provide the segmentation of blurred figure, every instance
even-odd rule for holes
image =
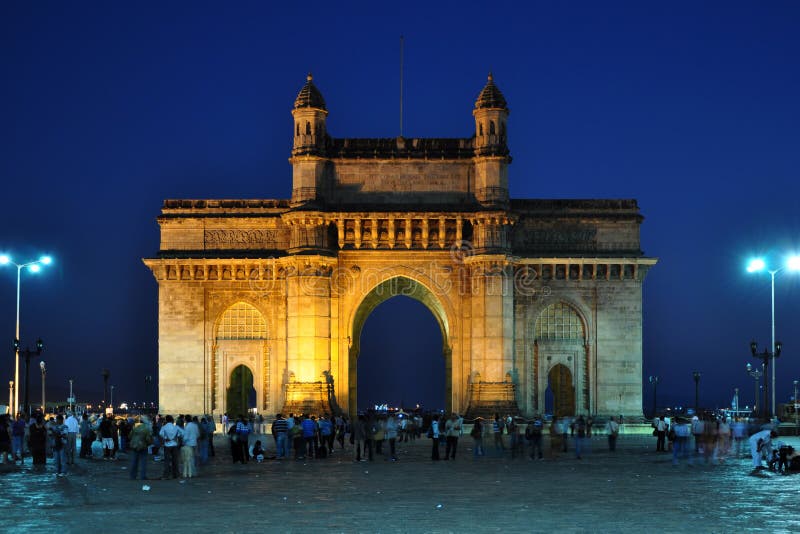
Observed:
[[[619,425],[616,421],[614,416],[611,416],[610,420],[607,423],[605,428],[608,440],[609,451],[614,452],[616,449],[616,443],[619,432]]]
[[[777,437],[778,433],[774,430],[763,430],[754,434],[749,439],[752,461],[752,465],[754,470],[762,468],[762,456],[771,457],[772,449],[772,439]]]
[[[475,419],[470,435],[473,439],[473,453],[474,457],[485,456],[485,452],[483,442],[483,418],[479,417]]]

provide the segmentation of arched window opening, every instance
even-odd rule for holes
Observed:
[[[217,333],[217,339],[241,340],[258,339],[267,339],[267,325],[262,315],[256,308],[249,304],[243,302],[239,302],[227,309],[220,320]]]
[[[536,340],[573,340],[578,341],[584,339],[584,334],[583,323],[575,310],[569,305],[563,302],[559,302],[550,305],[542,312],[536,322],[535,333]]]

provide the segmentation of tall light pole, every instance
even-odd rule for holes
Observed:
[[[104,368],[101,373],[103,377],[104,382],[103,399],[103,404],[107,407],[108,382],[110,374],[109,368]]]
[[[21,272],[23,268],[27,267],[29,272],[34,273],[38,273],[41,269],[41,265],[48,265],[52,263],[52,258],[49,256],[43,256],[37,260],[19,264],[15,262],[7,255],[4,254],[0,256],[0,265],[6,265],[10,264],[17,267],[16,305],[16,320],[15,339],[20,340],[20,300]],[[17,387],[15,390],[13,410],[15,414],[19,412],[19,396],[18,392],[19,376],[19,351],[17,346],[15,352],[15,383]]]
[[[74,379],[69,379],[70,387],[69,399],[68,400],[70,407],[70,412],[74,413],[74,403],[75,401],[73,393],[73,383]]]
[[[798,388],[798,380],[793,380],[794,390],[794,397],[793,397],[796,428],[796,435],[800,434],[799,433],[798,418],[798,404],[797,394]]]
[[[17,415],[13,413],[13,399],[14,385],[14,381],[13,380],[9,381],[9,396],[8,413],[10,413],[12,417],[12,420]]]
[[[748,362],[746,366],[747,371],[750,376],[754,379],[754,410],[753,410],[756,415],[759,415],[759,380],[763,374],[763,370],[753,369],[752,365]]]
[[[151,395],[150,392],[153,380],[153,379],[152,375],[146,375],[144,379],[145,381],[145,403],[151,399]]]
[[[653,417],[655,418],[657,415],[657,386],[660,379],[658,376],[652,376],[652,374],[649,378],[649,382],[653,385]]]
[[[781,342],[776,342],[773,346],[774,350],[771,352],[765,348],[763,352],[759,353],[757,344],[755,341],[751,341],[750,346],[752,356],[762,360],[762,368],[765,374],[764,381],[764,410],[767,416],[763,419],[770,420],[774,413],[767,406],[768,383],[767,382],[766,371],[771,359],[773,363],[773,372],[774,370],[774,359],[780,356],[782,348]],[[773,391],[773,402],[774,400],[774,389]]]
[[[800,270],[800,256],[790,256],[784,265],[776,269],[768,269],[766,261],[762,258],[756,258],[750,261],[747,267],[747,272],[752,273],[766,271],[770,274],[771,282],[771,346],[776,347],[775,328],[775,275],[782,270],[787,269],[794,271]],[[771,409],[770,413],[775,413],[775,405],[776,381],[774,355],[773,358],[771,376],[771,387],[772,391],[771,400]]]
[[[110,388],[110,404],[113,414],[114,405],[113,401],[113,397],[114,385],[111,385]]]
[[[695,371],[693,373],[693,377],[695,384],[695,413],[699,415],[699,384],[701,376],[701,372]]]
[[[42,338],[38,338],[36,345],[36,351],[32,351],[28,348],[21,351],[19,349],[19,340],[15,338],[14,343],[15,349],[17,353],[23,355],[25,360],[25,381],[24,404],[24,413],[29,416],[31,414],[30,409],[30,390],[29,377],[30,359],[32,355],[40,356],[44,348]]]
[[[40,361],[40,365],[42,381],[42,413],[46,415],[46,405],[45,388],[46,366],[44,361]]]

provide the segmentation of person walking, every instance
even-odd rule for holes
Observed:
[[[276,455],[279,460],[288,456],[287,445],[288,424],[286,419],[283,418],[282,414],[278,413],[272,424],[271,429],[276,448]]]
[[[530,445],[530,459],[543,459],[543,446],[542,448],[544,423],[541,417],[537,414],[532,422],[527,425],[525,433],[527,439]]]
[[[33,466],[45,466],[46,460],[47,430],[44,423],[44,419],[41,414],[37,414],[33,423],[29,426],[28,433],[28,445],[33,461]]]
[[[352,424],[351,435],[352,442],[354,446],[354,456],[353,461],[355,462],[366,461],[366,458],[362,458],[362,450],[366,456],[366,451],[364,450],[366,438],[366,417],[361,413]]]
[[[497,451],[505,451],[505,448],[502,435],[504,426],[504,421],[500,418],[499,413],[495,413],[493,421],[493,430],[495,449]]]
[[[7,462],[13,462],[14,458],[12,452],[12,432],[8,414],[2,414],[0,417],[0,464],[3,464]]]
[[[584,440],[586,437],[586,422],[582,414],[573,422],[573,427],[576,459],[582,459],[581,455],[584,444]]]
[[[665,420],[665,416],[661,415],[660,417],[654,420],[653,425],[655,433],[657,438],[656,449],[657,452],[666,452],[665,441],[667,428],[667,424]]]
[[[249,454],[249,436],[251,432],[251,427],[248,421],[246,421],[243,415],[239,415],[237,421],[233,427],[235,434],[235,440],[232,445],[238,449],[238,458],[241,463],[244,464],[248,462]]]
[[[474,422],[470,435],[473,439],[473,455],[475,458],[485,456],[485,452],[483,442],[483,418],[477,417]]]
[[[77,442],[77,438],[80,428],[80,424],[77,418],[71,411],[65,421],[65,425],[67,430],[67,436],[66,459],[68,465],[74,465],[75,453]]]
[[[440,461],[439,448],[440,437],[439,420],[439,416],[435,414],[432,418],[428,432],[428,436],[432,441],[432,450],[431,459],[434,461]]]
[[[22,464],[24,459],[24,447],[23,447],[26,430],[26,425],[22,414],[18,414],[16,420],[14,420],[11,426],[12,448],[15,461],[19,460]]]
[[[680,458],[684,458],[688,457],[689,440],[691,433],[691,427],[690,422],[682,418],[676,417],[672,423],[675,435],[673,443],[673,465],[677,465]]]
[[[181,470],[182,478],[192,478],[196,476],[196,451],[200,435],[199,426],[196,420],[198,418],[187,415],[185,419],[186,422],[183,431],[183,436],[181,450]]]
[[[458,414],[453,413],[450,418],[445,424],[446,450],[444,460],[448,460],[448,458],[455,461],[457,447],[461,429]]]
[[[50,426],[50,435],[52,442],[53,455],[57,476],[60,477],[66,476],[67,460],[66,448],[68,443],[67,428],[64,422],[63,415],[59,414],[56,417],[55,423]]]
[[[159,435],[163,444],[163,472],[162,479],[178,478],[178,467],[179,441],[183,434],[183,430],[174,423],[174,419],[171,415],[167,415],[165,419],[165,423],[161,428]]]
[[[607,423],[605,428],[608,440],[609,451],[615,452],[617,439],[619,432],[619,425],[616,421],[615,417],[611,415],[611,417]]]
[[[397,421],[393,415],[389,415],[385,423],[385,438],[388,442],[389,446],[386,457],[387,460],[395,461],[397,460],[396,451],[396,444],[398,433],[398,426]]]
[[[153,437],[149,422],[146,416],[138,416],[135,420],[134,425],[129,434],[129,446],[131,454],[131,463],[129,473],[130,480],[136,480],[138,469],[140,477],[141,480],[147,480],[146,470],[147,462],[148,448],[153,442]]]

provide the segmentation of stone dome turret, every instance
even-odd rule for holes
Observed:
[[[506,101],[503,95],[494,82],[491,71],[488,75],[488,79],[486,84],[479,95],[475,103],[475,109],[493,108],[508,109]]]
[[[313,83],[313,77],[310,72],[307,76],[307,81],[298,94],[294,104],[294,109],[303,108],[315,108],[327,111],[324,99],[320,91]]]

